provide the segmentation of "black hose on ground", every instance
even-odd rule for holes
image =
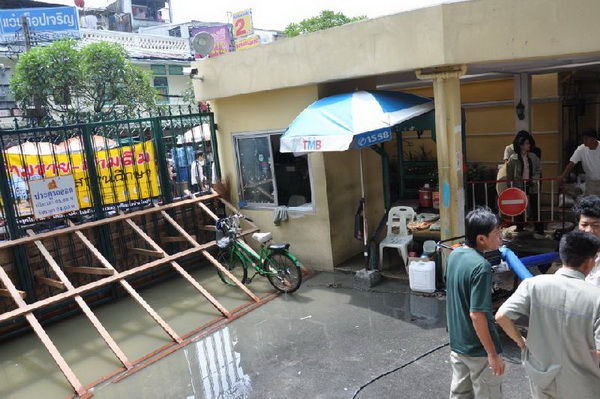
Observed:
[[[408,362],[403,364],[400,366],[384,373],[374,378],[365,384],[360,387],[355,393],[351,399],[355,399],[360,392],[366,387],[372,383],[390,374],[402,369],[419,360],[447,346],[449,346],[449,342],[438,346],[422,354]]]

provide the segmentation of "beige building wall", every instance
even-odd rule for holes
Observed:
[[[215,113],[218,130],[219,154],[223,175],[232,182],[232,200],[235,205],[239,202],[237,169],[233,145],[233,134],[246,132],[283,131],[303,109],[317,99],[317,86],[298,87],[220,99],[211,102]],[[273,208],[254,209],[248,208],[242,209],[243,213],[250,217],[264,231],[271,231],[276,242],[291,242],[291,251],[298,256],[299,260],[309,268],[321,270],[333,270],[332,247],[330,233],[330,218],[328,206],[327,176],[323,154],[309,154],[309,165],[316,211],[308,213],[290,213],[290,219],[275,227],[273,221]]]
[[[314,153],[309,155],[309,164],[311,176],[315,211],[311,213],[290,212],[290,219],[279,226],[273,225],[273,208],[246,208],[241,211],[247,215],[264,231],[272,231],[275,241],[292,243],[291,250],[308,267],[319,270],[333,270],[333,267],[362,251],[363,245],[353,237],[355,213],[361,196],[360,187],[360,152],[356,150],[342,152]],[[292,88],[219,99],[211,102],[218,126],[219,154],[223,175],[232,182],[232,200],[235,205],[239,202],[238,176],[233,145],[233,135],[237,133],[275,131],[283,132],[299,113],[318,98],[318,93],[332,93],[346,90],[346,86],[324,85]],[[364,149],[363,154],[365,190],[368,224],[372,232],[384,214],[381,156],[370,149]],[[362,86],[369,83],[358,81],[351,84]]]
[[[471,164],[475,163],[488,168],[495,168],[502,163],[504,148],[511,143],[515,133],[516,112],[513,102],[514,95],[513,78],[509,78],[465,83],[461,84],[461,100],[465,111],[466,127],[466,161]],[[531,129],[537,145],[542,149],[542,176],[547,177],[555,177],[561,172],[560,157],[560,120],[561,110],[558,95],[558,74],[533,75],[531,87],[532,104]],[[419,140],[414,133],[405,134],[404,153],[406,158],[411,151],[413,155],[420,154],[422,145],[428,153],[437,154],[427,131]],[[433,90],[430,86],[415,89],[403,90],[426,96],[433,96]],[[546,191],[550,189],[549,183],[544,183]]]

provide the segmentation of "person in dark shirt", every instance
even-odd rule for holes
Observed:
[[[450,398],[502,398],[502,377],[505,367],[501,354],[502,349],[492,311],[491,287],[492,281],[490,264],[484,257],[482,253],[498,249],[502,241],[499,217],[488,208],[481,206],[468,213],[465,220],[465,245],[454,250],[449,257],[446,270],[447,316],[451,353],[450,357],[453,373]]]

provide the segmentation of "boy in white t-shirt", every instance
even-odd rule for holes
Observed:
[[[600,195],[600,151],[597,133],[593,128],[582,132],[583,140],[583,144],[578,147],[574,152],[570,160],[561,176],[559,176],[563,181],[567,180],[571,170],[577,163],[581,162],[586,176],[585,185],[585,196],[592,195]]]

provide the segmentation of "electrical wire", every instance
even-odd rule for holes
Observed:
[[[449,342],[447,342],[434,348],[422,354],[408,362],[403,364],[400,366],[384,373],[372,379],[368,382],[360,387],[354,394],[351,399],[355,399],[360,392],[366,387],[372,383],[386,376],[404,368],[421,359],[445,347],[449,346]]]

